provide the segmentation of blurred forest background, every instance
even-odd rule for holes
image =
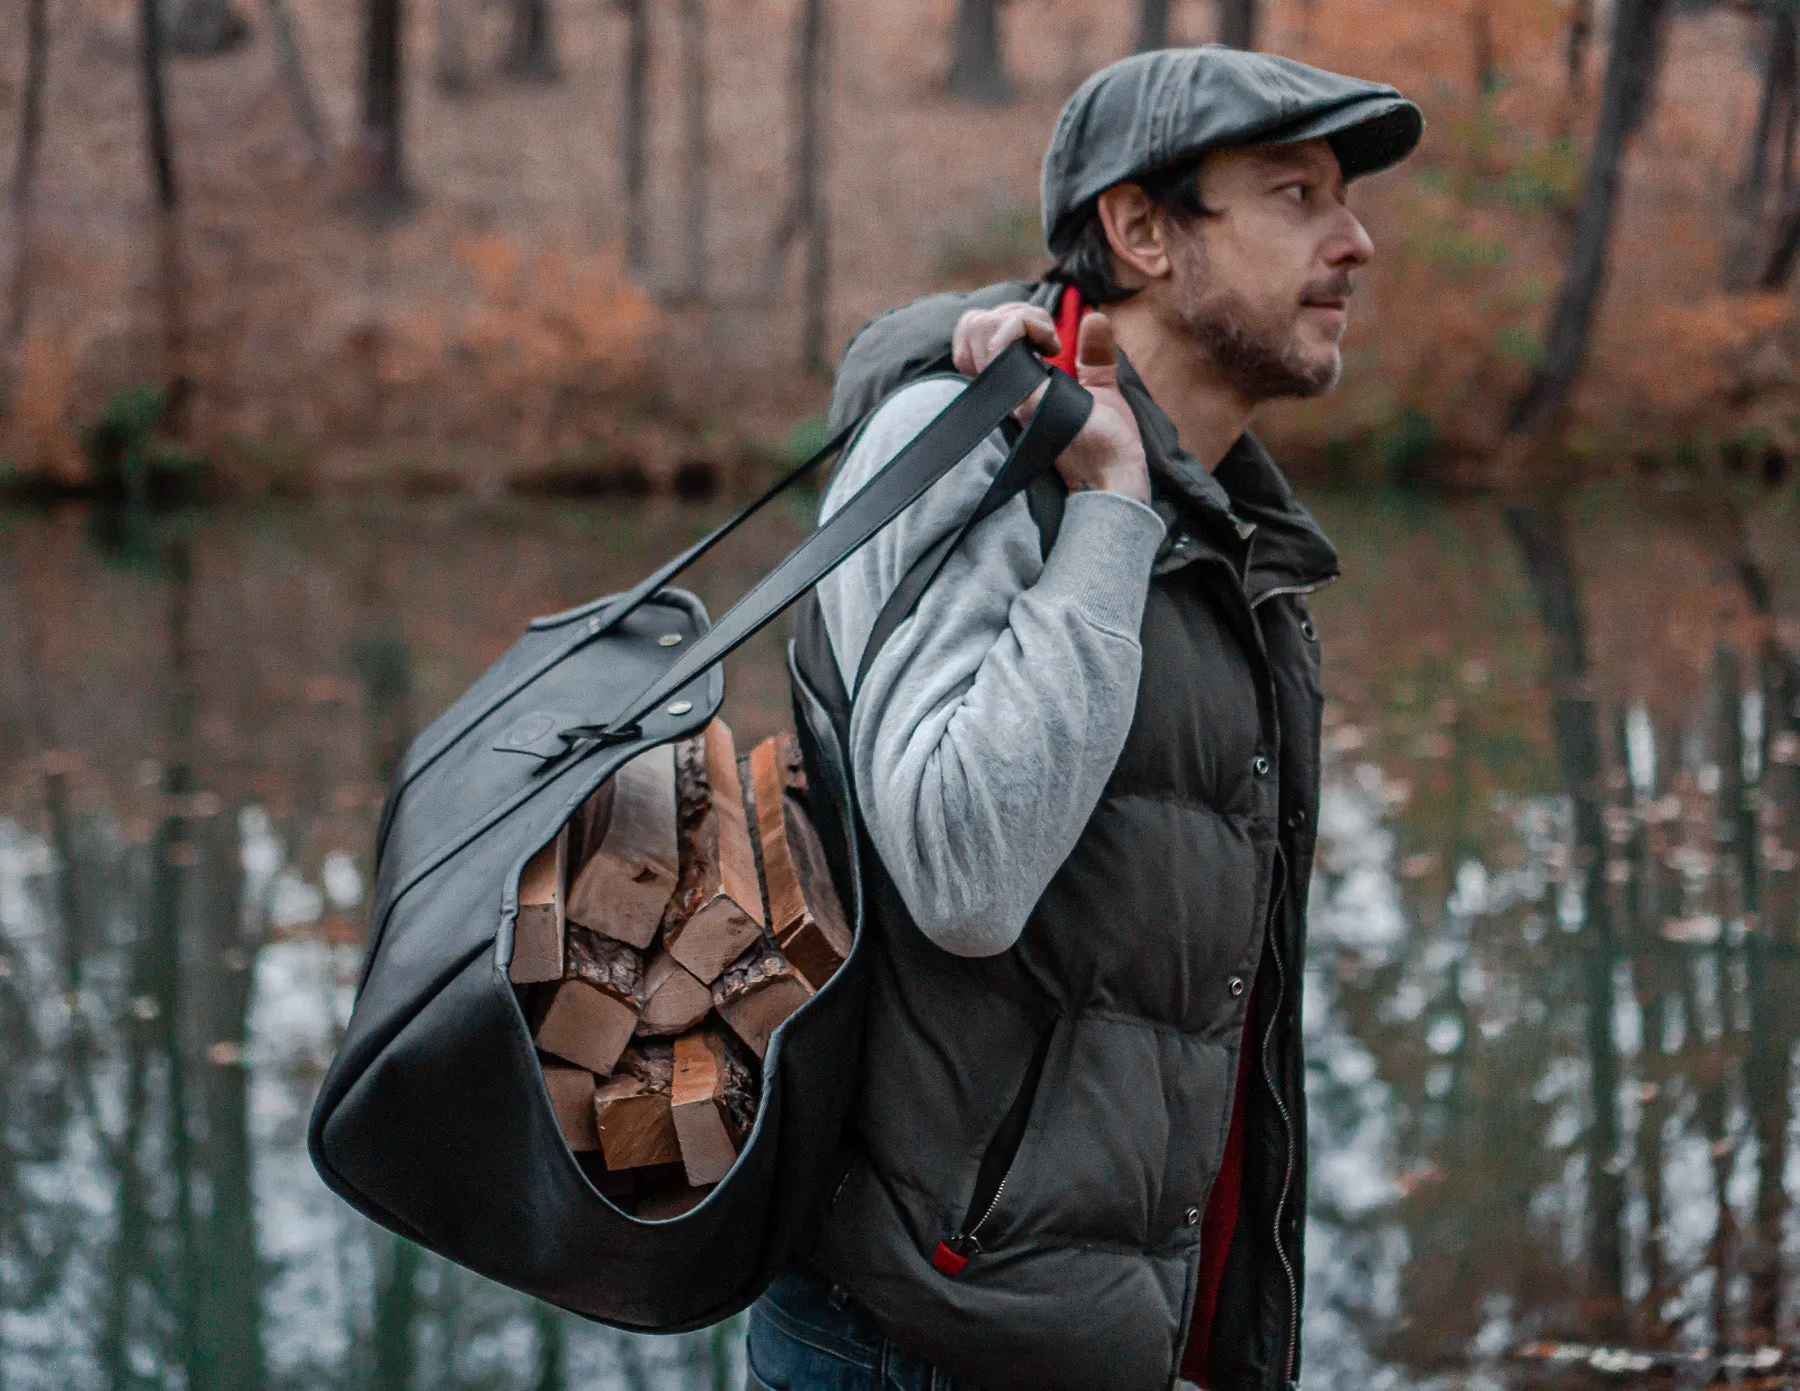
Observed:
[[[1730,467],[1781,481],[1800,438],[1800,328],[1790,290],[1799,245],[1797,0],[915,0],[0,0],[0,145],[11,168],[0,252],[0,468],[14,494],[209,485],[244,492],[302,492],[352,478],[410,491],[699,492],[743,479],[816,436],[829,363],[858,324],[917,293],[1042,270],[1035,179],[1055,110],[1085,75],[1136,47],[1226,39],[1400,85],[1428,111],[1421,155],[1354,194],[1379,248],[1359,294],[1344,389],[1326,401],[1272,411],[1264,432],[1302,475],[1464,488],[1653,469]]]

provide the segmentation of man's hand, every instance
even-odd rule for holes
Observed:
[[[1118,386],[1116,341],[1110,320],[1101,311],[1087,314],[1080,326],[1076,355],[1077,381],[1094,396],[1094,407],[1082,430],[1056,463],[1070,491],[1097,490],[1121,493],[1148,504],[1150,496],[1147,464],[1137,423]],[[987,310],[971,310],[960,319],[953,336],[953,358],[958,371],[970,376],[980,372],[1011,343],[1026,336],[1040,353],[1055,354],[1061,346],[1053,321],[1046,311],[1019,302]],[[1028,420],[1037,396],[1018,412]]]

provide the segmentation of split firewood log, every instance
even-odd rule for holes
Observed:
[[[698,737],[683,742],[676,750],[676,781],[680,819],[681,881],[662,924],[667,951],[702,983],[711,983],[762,934],[761,894],[731,733],[723,721],[714,719]]]
[[[812,996],[814,989],[776,946],[762,939],[724,972],[712,985],[713,1004],[720,1016],[760,1060],[766,1055],[768,1041],[774,1030]]]
[[[608,1169],[616,1170],[680,1162],[681,1154],[671,1110],[673,1062],[671,1045],[653,1040],[627,1050],[620,1058],[615,1075],[599,1084],[594,1099],[596,1126]]]
[[[708,987],[665,951],[651,959],[645,970],[640,1001],[640,1012],[636,1030],[639,1035],[671,1036],[684,1033],[698,1025],[712,1009],[712,993]]]
[[[715,1027],[698,1030],[676,1038],[673,1047],[672,1115],[688,1180],[692,1185],[709,1185],[722,1180],[733,1164],[755,1115],[755,1083],[750,1067],[735,1054],[727,1037]]]
[[[520,873],[512,957],[508,966],[509,979],[518,984],[550,982],[561,979],[564,973],[565,899],[568,837],[566,826],[554,839],[534,854]]]
[[[821,988],[849,954],[852,938],[817,835],[799,801],[786,793],[798,764],[798,749],[791,737],[775,737],[760,743],[751,754],[752,779],[768,904],[768,922],[774,941],[814,990]],[[803,770],[798,775],[804,786]]]
[[[642,958],[630,947],[570,923],[566,936],[567,960],[565,979],[559,984],[539,1022],[535,1036],[539,1048],[602,1076],[612,1072],[633,1035],[638,1019],[638,997],[643,978]]]
[[[555,1116],[564,1137],[572,1150],[578,1153],[598,1150],[600,1145],[595,1119],[594,1099],[596,1087],[594,1075],[583,1067],[572,1066],[546,1057],[542,1062],[543,1076]]]
[[[679,870],[674,755],[671,745],[661,745],[624,764],[583,809],[585,841],[596,845],[578,871],[568,897],[568,920],[642,950],[650,946],[677,884]]]

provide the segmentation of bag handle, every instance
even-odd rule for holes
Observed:
[[[563,732],[572,748],[581,743],[610,744],[636,738],[640,720],[759,631],[874,536],[989,436],[1041,383],[1052,383],[1039,414],[1017,443],[999,475],[1020,486],[1050,464],[1086,422],[1093,399],[1068,376],[1051,371],[1021,339],[1012,344],[854,496],[752,588],[680,659],[606,724],[580,727]],[[1057,405],[1044,412],[1053,396]]]
[[[1063,370],[1049,373],[1049,385],[1029,424],[973,512],[960,525],[940,538],[913,563],[883,606],[864,645],[850,696],[853,701],[877,655],[903,622],[912,615],[922,597],[949,558],[973,528],[1018,494],[1049,474],[1057,458],[1081,430],[1092,408],[1092,398]]]

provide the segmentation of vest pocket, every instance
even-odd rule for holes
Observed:
[[[1022,1143],[1055,1033],[1055,1026],[1045,1030],[1036,1043],[1017,1092],[986,1147],[977,1172],[975,1188],[959,1231],[942,1240],[931,1258],[935,1268],[950,1277],[960,1273],[972,1255],[981,1251],[979,1236],[1005,1192]]]

